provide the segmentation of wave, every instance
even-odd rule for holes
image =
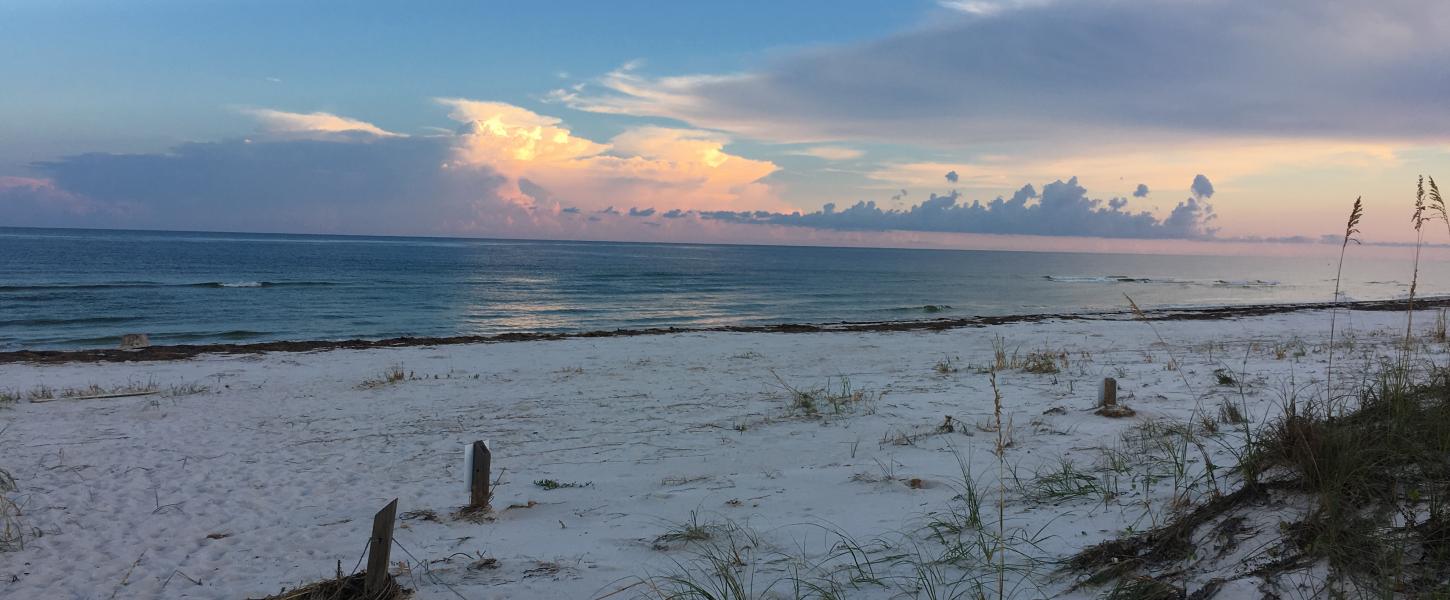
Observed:
[[[1186,281],[1171,278],[1155,279],[1144,277],[1135,277],[1118,275],[1090,276],[1044,275],[1044,278],[1050,281],[1065,283],[1187,283]]]
[[[1270,280],[1229,280],[1225,279],[1201,280],[1171,278],[1157,278],[1115,275],[1073,276],[1063,275],[1046,275],[1042,277],[1052,282],[1082,284],[1086,283],[1109,284],[1122,284],[1126,283],[1141,284],[1197,285],[1223,287],[1274,287],[1279,286],[1281,282]]]
[[[191,284],[187,284],[191,287],[216,288],[261,288],[284,287],[323,286],[337,285],[332,282],[310,281],[295,281],[283,282],[261,281],[234,281],[232,282],[210,282]]]
[[[68,291],[122,289],[191,287],[196,288],[233,288],[311,286],[323,286],[338,285],[334,282],[320,281],[286,281],[282,282],[262,281],[243,281],[225,282],[217,281],[194,283],[169,283],[142,281],[122,281],[115,282],[66,284],[48,283],[29,285],[0,285],[0,293],[12,293],[38,291]]]
[[[269,332],[249,330],[228,330],[226,331],[201,331],[166,333],[153,336],[153,339],[165,341],[180,341],[184,342],[205,341],[218,339],[223,340],[245,340],[268,336]]]
[[[1215,280],[1214,285],[1222,287],[1277,287],[1281,282],[1270,280]]]
[[[7,326],[49,326],[95,324],[112,324],[130,322],[140,320],[140,317],[122,316],[115,317],[83,317],[66,319],[62,318],[42,318],[20,319],[0,320],[0,327]]]

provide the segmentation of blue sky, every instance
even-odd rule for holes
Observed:
[[[6,73],[7,92],[0,96],[0,132],[7,172],[22,163],[53,157],[40,152],[143,151],[181,141],[213,139],[251,130],[253,123],[230,107],[257,106],[358,115],[393,130],[412,131],[439,124],[428,97],[451,96],[499,100],[538,110],[540,96],[566,82],[604,73],[637,59],[662,72],[728,72],[742,69],[791,48],[867,38],[919,21],[940,8],[929,2],[862,2],[844,11],[838,2],[575,2],[519,3],[452,1],[428,2],[224,2],[188,0],[86,1],[8,1],[0,4],[0,72]],[[621,127],[582,111],[563,111],[581,135],[609,135]]]
[[[1248,0],[946,0],[939,2],[528,3],[432,2],[2,1],[0,12],[0,224],[790,243],[1130,249],[1189,243],[1219,247],[1260,239],[1304,241],[1331,234],[1355,195],[1367,196],[1366,237],[1399,242],[1415,176],[1446,163],[1450,6],[1429,0],[1252,2]],[[1201,176],[1215,185],[1208,195],[1190,185]]]

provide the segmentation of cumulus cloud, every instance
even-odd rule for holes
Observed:
[[[1132,195],[1136,198],[1146,198],[1150,193],[1149,187],[1145,184],[1140,183],[1137,186]]]
[[[1009,198],[999,197],[985,204],[979,201],[961,203],[958,191],[943,195],[932,194],[928,200],[906,209],[884,209],[871,201],[863,201],[842,210],[830,203],[813,213],[743,212],[701,212],[702,217],[739,223],[761,223],[836,230],[945,232],[1152,239],[1213,239],[1217,231],[1210,226],[1214,218],[1212,207],[1196,196],[1178,204],[1166,218],[1160,219],[1148,211],[1125,211],[1127,199],[1116,198],[1105,201],[1090,197],[1075,177],[1066,181],[1058,180],[1043,186],[1041,193],[1028,183]]]
[[[1450,136],[1450,112],[1442,109],[1450,84],[1437,70],[1450,59],[1450,3],[1435,0],[1333,1],[1318,0],[1181,2],[1164,0],[984,1],[954,2],[967,13],[874,41],[797,52],[740,74],[651,77],[628,65],[579,89],[557,90],[551,98],[580,110],[673,118],[698,126],[781,142],[818,142],[844,139],[953,145],[1026,140],[1087,145],[1100,133],[1116,139],[1176,139],[1186,132],[1206,137],[1263,136],[1345,140],[1444,139]]]
[[[1194,197],[1202,199],[1211,198],[1214,193],[1214,187],[1207,177],[1201,174],[1195,176],[1190,188]]]
[[[454,137],[455,149],[449,168],[464,169],[481,164],[517,179],[526,179],[550,191],[553,197],[575,205],[598,205],[637,202],[669,205],[687,201],[696,207],[724,208],[782,204],[760,180],[776,170],[774,163],[740,157],[724,150],[730,139],[724,134],[687,129],[649,126],[629,129],[604,143],[574,135],[559,119],[503,103],[446,98],[436,100],[451,109],[449,117],[462,123]],[[520,204],[527,205],[533,196],[522,192],[516,195]]]

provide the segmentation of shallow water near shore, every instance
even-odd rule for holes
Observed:
[[[113,347],[123,333],[146,331],[157,344],[210,343],[567,332],[658,327],[696,327],[903,320],[1034,313],[1064,313],[1122,309],[1126,292],[1145,307],[1198,306],[1327,301],[1333,294],[1334,259],[1043,253],[1020,252],[663,244],[0,228],[0,350]],[[1355,300],[1403,297],[1411,268],[1406,262],[1352,257],[1345,265],[1344,294]],[[1450,281],[1433,268],[1421,271],[1420,294],[1450,291]]]

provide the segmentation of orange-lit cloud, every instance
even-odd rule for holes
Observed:
[[[574,135],[560,120],[508,104],[451,98],[437,101],[452,108],[450,117],[463,123],[454,139],[455,159],[447,167],[457,169],[484,166],[543,189],[549,198],[539,198],[519,187],[514,199],[523,205],[541,201],[540,206],[566,204],[594,210],[612,205],[690,209],[735,210],[783,207],[766,184],[759,181],[777,169],[773,163],[741,157],[724,151],[729,138],[717,133],[687,129],[642,127],[626,130],[604,144]]]

